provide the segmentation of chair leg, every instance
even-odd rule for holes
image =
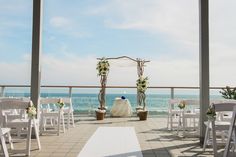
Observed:
[[[7,133],[9,144],[10,144],[10,148],[13,149],[14,149],[14,148],[11,136],[10,132]]]
[[[65,133],[65,126],[64,115],[61,115],[62,121],[63,133]]]
[[[39,128],[40,134],[41,136],[44,129],[44,120],[43,115],[40,120],[40,125]]]
[[[32,121],[33,120],[29,119],[28,128],[27,140],[26,145],[26,155],[30,156],[31,145],[31,141],[32,129]]]
[[[167,131],[169,127],[169,115],[168,113],[167,120]]]
[[[179,116],[178,121],[177,134],[178,135],[179,135],[179,131],[181,126],[181,116]]]
[[[171,113],[170,118],[170,130],[174,129],[173,128],[173,117]]]
[[[183,115],[182,119],[183,125],[183,136],[185,136],[186,126],[186,119]]]
[[[72,122],[72,126],[75,127],[74,118],[73,111],[70,113]]]
[[[206,129],[206,131],[204,141],[203,148],[203,150],[204,152],[209,139],[209,121]]]
[[[58,119],[57,130],[58,131],[57,134],[59,137],[60,133],[60,120],[61,122],[60,118],[61,119],[59,115]]]
[[[69,129],[70,125],[70,112],[68,112],[67,117],[68,115],[67,120],[67,129]]]
[[[36,138],[39,150],[41,150],[41,145],[39,137],[39,131],[37,126],[36,123],[35,119],[33,119],[33,126],[34,124]]]
[[[212,122],[211,120],[212,130],[211,128],[212,134],[212,139],[213,143],[211,144],[213,144],[213,148],[214,156],[217,156],[217,149],[216,136],[215,128],[215,124],[214,119]]]
[[[6,142],[4,137],[2,134],[0,138],[1,138],[1,144],[3,152],[5,157],[9,157],[8,151],[6,146]]]

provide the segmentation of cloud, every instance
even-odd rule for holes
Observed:
[[[178,45],[179,49],[174,52],[159,55],[158,58],[144,54],[152,60],[147,65],[144,72],[150,79],[150,85],[155,86],[199,86],[198,35],[198,1],[181,0],[147,0],[131,0],[127,1],[121,0],[111,0],[92,7],[85,14],[97,17],[102,17],[104,24],[107,29],[132,30],[142,31],[149,34],[159,36],[161,40],[166,40],[171,41],[169,47],[174,47]],[[236,30],[235,32],[236,24],[232,17],[235,13],[236,1],[232,0],[222,3],[220,0],[210,1],[210,84],[213,86],[223,86],[228,85],[235,86],[236,82],[235,68],[236,48],[235,42]],[[70,49],[70,54],[67,45],[60,44],[58,47],[60,53],[57,52],[50,55],[43,54],[42,63],[42,84],[53,85],[99,85],[99,81],[96,70],[97,55],[84,55],[81,49],[79,54]],[[21,61],[13,64],[5,62],[0,62],[0,69],[1,73],[0,84],[26,84],[30,83],[30,59],[26,58]],[[52,41],[59,38],[55,35],[60,34],[72,37],[82,37],[89,35],[81,31],[80,24],[76,19],[58,14],[48,19],[50,27],[47,27],[49,34],[49,40]],[[109,85],[134,85],[137,78],[137,72],[135,67],[118,67],[112,64],[108,82]],[[14,25],[10,23],[7,25]]]
[[[45,27],[47,28],[47,31],[43,32],[46,34],[44,35],[53,34],[55,35],[53,36],[48,36],[49,40],[54,39],[55,39],[55,36],[59,34],[65,36],[67,36],[75,38],[82,38],[90,36],[91,35],[87,32],[81,29],[80,24],[79,22],[74,19],[69,18],[65,16],[66,17],[60,16],[54,16],[49,19],[49,26],[51,27]],[[47,20],[45,25],[46,26],[47,26]]]
[[[71,22],[67,19],[66,18],[57,16],[58,17],[52,17],[50,20],[50,24],[52,27],[61,28],[67,27],[71,25]]]
[[[77,55],[67,53],[62,56],[52,55],[43,55],[42,60],[42,67],[41,80],[43,85],[99,85],[99,77],[97,76],[96,65],[97,63],[96,56],[89,56],[81,57]],[[173,85],[192,85],[196,83],[197,79],[195,79],[198,74],[190,69],[197,68],[197,65],[189,61],[184,61],[180,62],[176,61],[166,61],[168,60],[158,61],[152,60],[145,68],[145,75],[150,78],[150,85],[154,86]],[[1,83],[10,84],[29,84],[30,76],[30,56],[24,56],[24,61],[13,64],[0,63],[1,67],[7,67],[7,71],[1,68],[0,70],[4,72],[0,80]],[[108,85],[118,85],[135,86],[137,78],[137,70],[135,65],[123,67],[118,66],[115,62],[119,63],[119,59],[111,63],[111,69],[109,73],[108,80]],[[178,71],[175,70],[177,67]],[[188,68],[185,66],[188,65]],[[18,79],[11,79],[16,78]]]
[[[193,46],[197,46],[196,44],[198,41],[198,1],[193,1],[185,0],[181,1],[171,0],[168,1],[164,0],[151,0],[147,1],[141,0],[134,0],[126,1],[118,0],[109,1],[109,2],[98,7],[95,7],[91,12],[92,15],[101,15],[105,16],[104,24],[108,27],[116,29],[125,29],[142,30],[147,32],[156,34],[161,33],[168,36],[177,42],[188,45]]]

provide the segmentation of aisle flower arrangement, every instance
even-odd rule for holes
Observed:
[[[61,98],[60,98],[59,102],[56,104],[58,105],[60,109],[64,107],[65,104]]]
[[[209,120],[215,119],[216,115],[216,113],[213,105],[209,106],[209,107],[206,113],[206,114]]]
[[[33,101],[30,101],[29,105],[30,106],[26,108],[26,112],[29,118],[35,118],[37,114],[36,108],[35,107],[32,102]]]
[[[181,101],[178,105],[178,106],[180,109],[184,109],[186,106],[186,105],[185,101]]]

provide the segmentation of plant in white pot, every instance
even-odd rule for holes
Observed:
[[[106,87],[107,78],[109,71],[110,65],[107,59],[105,58],[101,58],[97,64],[97,68],[96,68],[98,72],[98,76],[100,76],[101,89],[100,90],[98,95],[98,99],[100,106],[95,112],[96,112],[97,121],[98,120],[103,120],[106,112],[105,106],[106,104],[106,97],[105,99]]]
[[[137,95],[138,101],[138,106],[142,106],[142,108],[139,108],[137,111],[137,115],[139,116],[140,120],[146,120],[147,118],[148,111],[146,109],[146,96],[145,92],[147,89],[148,81],[148,77],[146,77],[140,76],[142,77],[139,77],[136,84],[137,85],[138,97]]]

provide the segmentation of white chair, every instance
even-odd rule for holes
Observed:
[[[71,124],[73,128],[74,126],[75,128],[74,118],[73,111],[74,111],[73,109],[72,102],[71,98],[63,98],[63,101],[65,104],[63,111],[65,115],[66,113],[67,117],[67,126],[68,130]]]
[[[179,123],[177,131],[177,135],[179,132],[181,126],[183,130],[183,136],[187,135],[186,134],[186,130],[199,130],[199,123],[198,125],[199,119],[199,104],[199,100],[182,100],[184,101],[186,105],[184,109],[183,109],[180,117],[179,118]],[[182,124],[181,122],[182,119]]]
[[[1,145],[3,153],[5,157],[9,157],[8,151],[5,141],[5,136],[9,137],[8,138],[9,144],[10,144],[10,148],[13,149],[13,143],[11,138],[10,131],[12,129],[8,128],[1,128],[0,126],[0,133]]]
[[[58,136],[60,133],[60,129],[62,125],[62,130],[64,134],[65,130],[65,128],[64,115],[63,108],[61,108],[57,105],[60,100],[60,98],[41,98],[40,101],[41,106],[40,123],[40,134],[45,133],[56,133]],[[45,105],[46,105],[46,107],[42,107]],[[51,104],[53,108],[50,107]]]
[[[226,121],[220,121],[216,119],[217,120],[209,120],[203,123],[206,125],[206,130],[204,142],[203,149],[204,152],[207,145],[212,145],[213,147],[214,156],[218,155],[217,154],[217,143],[221,142],[221,144],[226,142],[224,137],[222,139],[222,136],[226,136],[225,135],[225,131],[229,130],[230,122]],[[234,106],[236,106],[236,103],[230,103],[226,102],[228,103],[222,103],[212,104],[212,107],[215,109],[216,113],[222,112],[225,111],[233,111]],[[216,134],[216,130],[217,131],[220,133],[221,137],[221,140],[217,142]],[[212,139],[210,139],[210,132],[212,135]]]
[[[30,101],[24,101],[20,100],[16,101],[12,100],[14,101],[1,101],[0,104],[0,116],[2,120],[3,118],[3,127],[10,128],[15,128],[18,130],[26,131],[27,137],[26,145],[26,149],[22,150],[13,150],[13,152],[20,153],[24,153],[29,156],[30,154],[31,145],[31,141],[32,127],[34,128],[35,132],[35,134],[39,151],[41,148],[41,144],[40,144],[38,127],[36,121],[34,117],[30,118],[29,119],[26,115],[22,117],[15,119],[8,119],[8,115],[4,114],[6,115],[3,114],[5,110],[12,110],[17,109],[15,110],[20,110],[25,113],[26,113],[26,108],[27,108],[33,103]]]
[[[173,128],[173,124],[178,124],[178,118],[182,112],[177,106],[178,106],[178,104],[182,101],[179,99],[171,99],[168,101],[169,105],[168,109],[167,122],[167,129],[171,128],[169,129],[172,130]]]
[[[228,155],[229,150],[232,136],[232,135],[234,131],[234,136],[235,134],[236,132],[236,128],[235,124],[236,120],[236,106],[234,106],[234,108],[232,116],[230,125],[228,133],[228,137],[224,153],[223,157],[227,157]],[[236,137],[235,135],[234,137],[234,142],[236,142]]]

